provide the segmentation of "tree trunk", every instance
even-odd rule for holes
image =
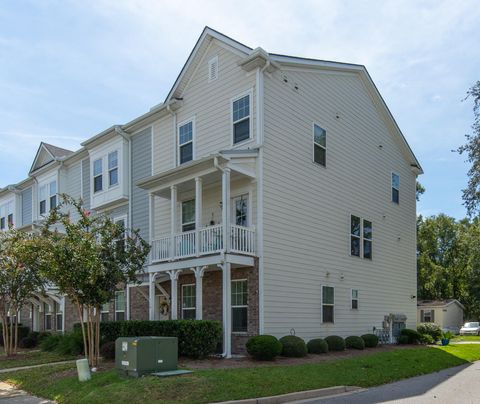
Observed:
[[[14,340],[13,353],[15,354],[17,353],[18,341],[18,318],[19,312],[18,310],[16,311],[17,315],[15,317],[15,335]]]
[[[78,313],[81,327],[83,340],[84,348],[84,354],[86,359],[88,360],[88,353],[87,340],[86,336],[84,323],[83,318],[83,312],[82,307],[78,301],[75,301],[75,305],[77,308]]]

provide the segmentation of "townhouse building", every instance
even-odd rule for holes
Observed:
[[[308,339],[330,335],[359,335],[376,329],[396,333],[401,328],[416,325],[416,179],[423,171],[364,66],[281,55],[250,48],[207,27],[200,37],[164,102],[128,123],[112,127],[84,142],[79,150],[72,152],[41,143],[27,180],[0,190],[0,220],[26,230],[34,230],[62,192],[83,200],[87,208],[108,215],[128,227],[137,228],[153,248],[143,274],[139,274],[140,285],[127,285],[102,312],[103,321],[130,319],[158,320],[183,318],[220,320],[224,326],[223,355],[243,353],[246,339],[262,332],[280,337],[292,333]],[[35,329],[69,330],[76,320],[68,302],[52,288],[46,295],[36,297],[21,318]]]

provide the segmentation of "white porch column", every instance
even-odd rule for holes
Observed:
[[[224,336],[223,340],[224,344],[224,353],[226,358],[231,358],[231,264],[227,262],[223,263],[225,264],[219,265],[222,269],[222,286],[223,308],[222,312],[223,316],[223,326]]]
[[[174,184],[171,187],[171,233],[170,252],[170,256],[172,259],[175,255],[175,236],[174,238],[176,231],[176,221],[177,213],[176,215],[177,205],[177,188]]]
[[[126,295],[126,309],[125,316],[126,320],[130,320],[130,288],[128,284],[126,286],[125,297]]]
[[[166,272],[170,275],[171,283],[171,319],[175,321],[178,317],[178,287],[177,287],[180,270],[171,270]]]
[[[150,274],[149,275],[149,320],[151,321],[155,320],[155,292],[156,274],[152,273]]]
[[[65,296],[62,296],[61,301],[60,307],[62,314],[62,332],[64,335],[65,331],[65,325],[66,309],[65,311],[66,306],[65,302],[66,302]]]
[[[223,233],[223,245],[224,251],[228,253],[230,250],[230,195],[230,168],[225,168],[222,175],[222,211]]]
[[[200,254],[200,231],[202,224],[202,180],[200,177],[196,177],[195,180],[195,239],[196,255],[199,256]]]
[[[204,272],[206,267],[197,267],[192,269],[195,275],[196,281],[196,291],[195,289],[196,297],[196,318],[197,320],[201,320],[203,316],[203,278]]]

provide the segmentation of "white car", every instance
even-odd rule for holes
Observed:
[[[463,327],[461,327],[460,331],[460,335],[480,335],[480,323],[478,322],[467,322],[469,323],[465,323]]]

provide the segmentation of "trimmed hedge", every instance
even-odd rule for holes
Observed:
[[[115,343],[114,341],[110,341],[105,343],[100,347],[100,354],[104,359],[109,360],[114,360],[115,358]]]
[[[431,335],[427,334],[421,334],[420,336],[420,340],[419,342],[423,344],[434,344],[435,340],[434,339]]]
[[[417,330],[420,334],[427,334],[431,336],[434,342],[440,340],[442,337],[442,329],[437,324],[433,323],[422,323],[418,325]]]
[[[178,337],[178,343],[179,355],[197,358],[205,357],[216,352],[216,348],[222,337],[222,328],[221,323],[217,321],[201,320],[175,320],[153,321],[141,321],[131,320],[127,321],[105,322],[100,323],[101,343],[114,342],[117,338],[122,337],[153,336]],[[74,330],[81,330],[80,324],[75,324]]]
[[[18,341],[20,341],[28,336],[29,332],[30,332],[30,328],[26,326],[19,324],[18,327]],[[1,326],[1,322],[0,325],[0,346],[4,346],[3,335],[3,329]]]
[[[345,341],[342,337],[333,335],[335,336],[329,336],[325,338],[326,343],[327,341],[329,351],[341,351],[345,350],[346,344],[345,346]]]
[[[307,344],[308,353],[313,354],[317,354],[328,353],[328,346],[327,342],[323,339],[319,338],[315,339],[311,339]]]
[[[401,345],[405,344],[409,344],[409,337],[406,335],[400,335],[398,339],[398,344],[402,344]]]
[[[307,355],[307,347],[303,339],[299,337],[292,335],[281,337],[280,341],[282,345],[282,356],[289,357],[303,357]]]
[[[56,334],[58,335],[53,334],[48,336],[44,338],[43,339],[40,344],[40,350],[48,352],[52,352],[56,350],[59,344],[62,337],[62,335]]]
[[[247,342],[246,347],[248,353],[257,360],[273,360],[277,356],[281,354],[283,348],[282,344],[276,337],[269,335],[259,335],[250,338]]]
[[[360,337],[356,336],[350,336],[345,339],[345,342],[346,348],[352,349],[356,349],[361,350],[365,349],[365,344],[364,340]]]
[[[400,336],[406,336],[408,339],[408,343],[411,344],[415,344],[420,342],[421,340],[421,335],[418,331],[411,329],[404,328],[406,329],[402,329],[400,333]]]
[[[365,334],[361,336],[365,344],[365,347],[371,348],[375,348],[378,345],[379,339],[376,335],[372,334]]]

